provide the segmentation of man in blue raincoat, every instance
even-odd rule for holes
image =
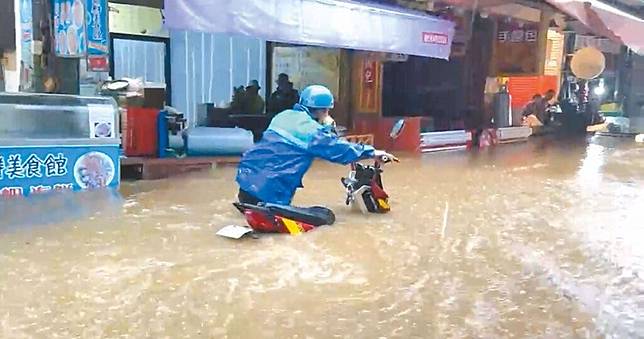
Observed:
[[[302,179],[316,157],[336,163],[345,165],[358,160],[384,156],[394,157],[382,151],[375,150],[372,146],[351,143],[341,139],[332,131],[332,127],[322,123],[329,120],[329,112],[334,106],[334,99],[330,90],[323,86],[313,85],[303,90],[298,104],[292,109],[286,110],[276,115],[260,141],[251,149],[244,154],[238,168],[236,180],[240,187],[238,198],[241,203],[256,204],[261,202],[284,205],[290,205],[296,190],[302,186]]]

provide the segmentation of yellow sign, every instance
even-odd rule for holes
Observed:
[[[162,37],[169,37],[169,33],[163,26],[163,17],[160,9],[141,6],[130,5],[113,3],[109,3],[109,29],[111,33],[115,33],[135,35]]]

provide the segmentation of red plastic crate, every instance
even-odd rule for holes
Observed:
[[[146,157],[156,157],[158,145],[157,128],[157,118],[159,113],[159,109],[148,108],[128,107],[126,113],[123,137],[124,152],[126,156],[135,157],[133,156]]]

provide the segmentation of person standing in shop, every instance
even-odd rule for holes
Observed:
[[[268,100],[268,113],[272,116],[288,109],[292,109],[299,100],[299,92],[293,87],[293,83],[289,79],[289,75],[282,73],[278,75],[277,85],[277,89],[273,92]]]

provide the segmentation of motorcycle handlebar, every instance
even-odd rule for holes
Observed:
[[[386,164],[391,162],[393,161],[390,157],[386,156],[383,156],[379,157],[379,159],[376,159],[382,163]]]
[[[383,156],[376,157],[374,163],[377,168],[382,164],[388,164],[394,162],[399,162],[399,159],[394,156],[381,155]],[[356,162],[351,163],[351,164],[352,169],[355,168],[355,167]]]
[[[386,164],[393,162],[399,162],[399,159],[394,156],[383,155],[376,159],[378,161],[381,163]]]

